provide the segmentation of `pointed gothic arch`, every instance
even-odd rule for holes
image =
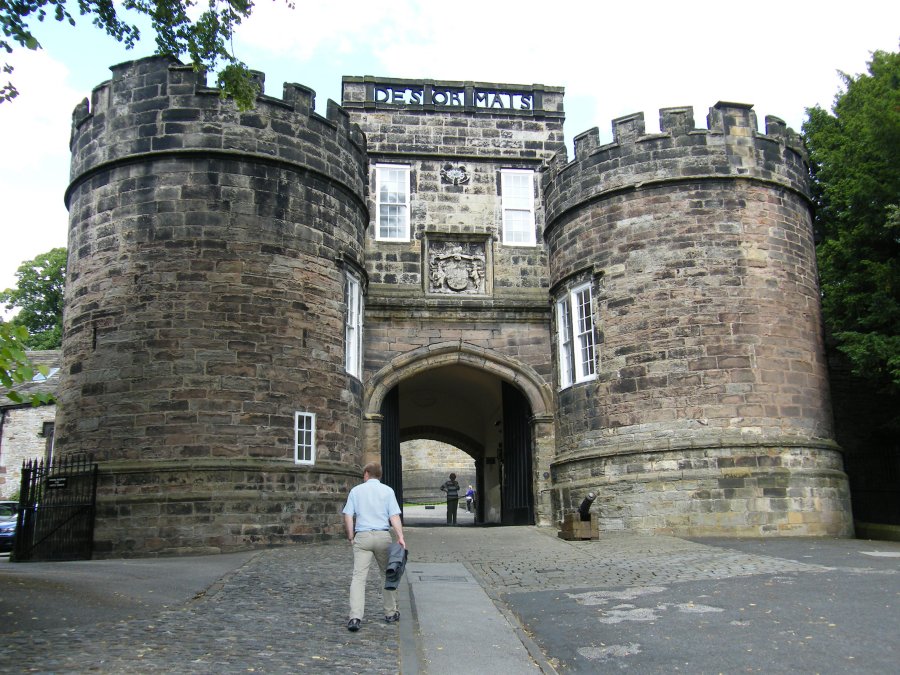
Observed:
[[[497,382],[499,397],[500,385],[507,385],[518,393],[525,416],[520,423],[528,428],[521,438],[528,456],[518,469],[528,474],[520,483],[528,486],[528,513],[525,520],[518,519],[515,524],[530,522],[546,525],[550,523],[550,464],[555,453],[555,432],[552,413],[553,399],[551,388],[535,370],[527,365],[491,350],[460,341],[440,343],[417,349],[398,356],[369,378],[364,391],[366,461],[383,461],[386,471],[396,463],[397,488],[402,491],[399,463],[399,431],[396,391],[402,382],[414,382],[432,371],[453,367],[475,370]],[[386,449],[385,444],[397,443],[396,454]]]
[[[530,404],[533,416],[540,419],[552,417],[552,393],[550,387],[534,369],[527,365],[492,351],[464,342],[458,341],[441,343],[419,348],[398,356],[374,374],[366,384],[364,394],[366,417],[379,415],[384,399],[392,388],[402,381],[427,370],[449,365],[465,365],[494,375],[520,389]]]

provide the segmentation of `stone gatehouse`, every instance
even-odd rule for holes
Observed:
[[[189,67],[159,56],[118,65],[73,116],[69,257],[56,452],[93,451],[101,470],[95,538],[99,555],[139,555],[228,550],[340,536],[340,506],[366,460],[381,459],[387,482],[403,493],[400,444],[417,438],[447,443],[473,458],[480,523],[551,525],[594,489],[602,528],[695,535],[851,535],[848,485],[832,429],[822,341],[805,156],[796,134],[776,118],[766,118],[764,132],[747,104],[717,103],[700,129],[690,108],[663,109],[659,134],[646,134],[642,114],[613,121],[613,142],[601,146],[597,128],[575,137],[575,157],[566,158],[562,87],[345,77],[341,106],[329,101],[326,117],[315,114],[314,91],[288,83],[281,98],[260,96],[255,110],[241,113]]]

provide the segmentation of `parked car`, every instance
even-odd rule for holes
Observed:
[[[14,546],[17,522],[18,502],[12,501],[0,501],[0,552],[4,553],[13,551]]]

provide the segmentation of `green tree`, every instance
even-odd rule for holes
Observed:
[[[900,54],[876,51],[868,65],[868,73],[853,77],[842,73],[844,88],[836,97],[830,113],[818,107],[809,110],[803,133],[809,151],[814,194],[817,205],[816,219],[817,251],[825,324],[838,349],[848,357],[855,373],[883,391],[900,392]]]
[[[233,96],[240,109],[253,108],[258,88],[245,64],[234,55],[232,41],[234,32],[244,19],[250,17],[254,4],[251,0],[125,0],[77,0],[77,12],[130,50],[141,38],[136,20],[148,21],[155,33],[157,53],[179,57],[185,53],[195,68],[215,72],[221,65],[216,84],[223,96]],[[3,30],[0,48],[11,54],[16,46],[34,50],[42,47],[30,28],[35,21],[42,22],[49,17],[74,26],[76,22],[67,0],[0,0],[0,24]],[[19,94],[12,81],[0,86],[0,102],[12,100]],[[5,63],[2,70],[8,74],[13,69]],[[201,13],[197,8],[206,6]]]
[[[16,385],[31,381],[37,371],[47,376],[49,371],[44,367],[36,367],[27,359],[25,343],[28,337],[28,331],[22,326],[17,326],[0,320],[0,383],[6,391],[6,396],[17,403],[25,402],[25,397],[11,389]],[[53,402],[53,396],[49,394],[34,394],[27,398],[34,405]]]
[[[29,349],[57,349],[61,346],[63,299],[67,253],[65,248],[55,248],[22,263],[16,273],[18,279],[17,288],[0,291],[0,302],[6,303],[6,310],[19,309],[16,315],[9,324],[23,327],[28,331],[22,340]]]

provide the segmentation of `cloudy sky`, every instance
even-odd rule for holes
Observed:
[[[679,3],[639,0],[635,2],[500,0],[393,0],[389,3],[353,0],[326,3],[298,0],[292,11],[283,0],[258,0],[253,17],[239,29],[235,52],[252,68],[266,73],[266,94],[280,97],[283,81],[298,82],[316,90],[318,111],[324,113],[327,99],[340,100],[341,75],[368,75],[564,86],[567,139],[594,126],[609,141],[611,119],[643,110],[649,132],[658,129],[658,108],[692,104],[698,125],[703,126],[708,108],[720,100],[754,104],[761,125],[765,115],[777,115],[799,132],[807,106],[829,107],[841,84],[837,72],[864,73],[871,50],[897,51],[900,38],[900,3],[883,0],[802,0]],[[67,241],[67,213],[62,200],[68,178],[68,142],[72,108],[110,75],[108,66],[153,53],[152,35],[129,52],[81,18],[75,28],[49,22],[35,31],[45,49],[37,52],[17,52],[6,60],[17,68],[12,78],[22,94],[12,104],[0,104],[0,214],[4,230],[0,246],[0,289],[15,285],[18,264]]]

